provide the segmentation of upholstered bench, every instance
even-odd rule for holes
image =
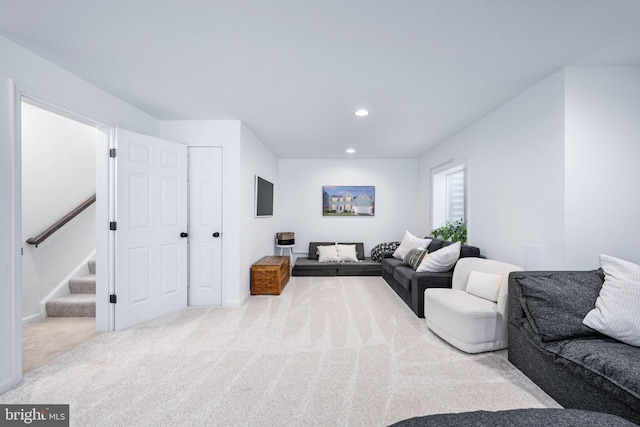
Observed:
[[[335,242],[309,242],[309,254],[307,258],[302,257],[298,257],[292,270],[292,276],[381,276],[381,264],[365,256],[364,247],[363,243],[338,243],[342,245],[355,245],[358,262],[320,262],[318,254],[318,246],[328,246],[335,245]]]

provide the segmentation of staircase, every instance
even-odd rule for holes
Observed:
[[[96,265],[95,260],[91,260],[88,264],[90,274],[83,276],[75,277],[69,280],[69,286],[70,294],[50,299],[46,304],[47,317],[95,317],[96,305],[96,282],[95,269]]]

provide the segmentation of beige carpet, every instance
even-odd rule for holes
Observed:
[[[508,362],[504,351],[471,356],[456,350],[429,332],[422,319],[418,319],[380,277],[310,278],[294,277],[280,296],[253,296],[245,306],[234,309],[193,307],[121,332],[101,334],[86,344],[27,375],[18,387],[0,396],[0,403],[69,403],[71,425],[137,426],[180,425],[226,426],[245,425],[257,426],[346,425],[383,426],[406,418],[433,413],[559,406]]]
[[[50,362],[90,340],[97,335],[95,318],[87,317],[48,317],[40,321],[26,324],[22,328],[22,353],[23,375]]]

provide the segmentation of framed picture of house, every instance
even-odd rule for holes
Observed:
[[[323,186],[323,216],[356,217],[371,217],[375,215],[375,186]]]

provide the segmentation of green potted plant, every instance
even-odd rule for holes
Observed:
[[[444,226],[433,230],[430,235],[433,237],[454,242],[459,242],[463,244],[467,241],[467,231],[466,222],[462,218],[453,222],[446,221]]]

